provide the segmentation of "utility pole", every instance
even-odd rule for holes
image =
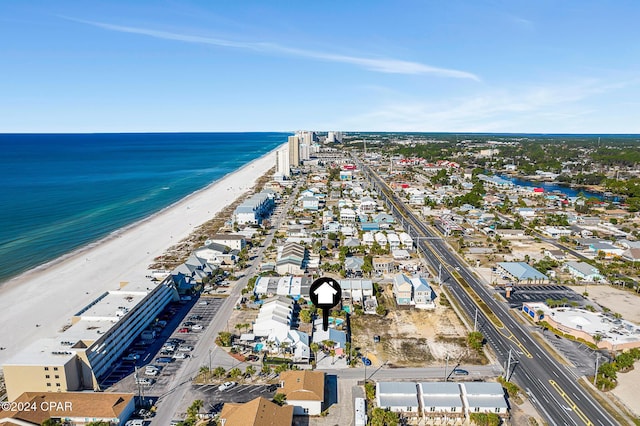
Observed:
[[[599,352],[596,359],[594,379],[593,381],[594,387],[597,387],[597,377],[599,366],[600,355]]]
[[[478,313],[478,309],[477,306],[475,310],[474,325],[474,332],[478,331],[477,330],[477,323]]]
[[[440,263],[439,265],[438,280],[440,286],[442,286],[442,264]]]
[[[508,358],[506,370],[505,375],[505,379],[508,383],[509,379],[511,364],[511,359],[512,349],[510,349],[508,354]]]

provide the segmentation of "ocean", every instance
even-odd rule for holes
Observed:
[[[0,134],[0,150],[3,168],[0,178],[0,283],[34,267],[45,263],[106,236],[114,231],[155,213],[270,151],[287,140],[288,133],[151,133],[147,134]]]

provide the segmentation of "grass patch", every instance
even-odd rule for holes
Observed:
[[[457,272],[453,271],[452,275],[453,275],[463,288],[485,315],[495,326],[503,329],[504,325],[488,306],[477,294],[473,289]]]

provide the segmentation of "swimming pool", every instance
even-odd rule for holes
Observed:
[[[256,352],[260,352],[262,349],[264,345],[261,343],[257,343],[254,347],[254,351]]]

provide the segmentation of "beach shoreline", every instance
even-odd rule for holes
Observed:
[[[217,213],[252,189],[258,179],[274,165],[277,148],[153,214],[112,232],[102,238],[27,271],[0,284],[0,321],[4,326],[0,334],[0,365],[23,348],[38,338],[49,337],[60,331],[81,308],[106,291],[118,289],[120,282],[128,281],[144,282],[150,264],[170,247],[190,235],[196,228],[214,217]]]

